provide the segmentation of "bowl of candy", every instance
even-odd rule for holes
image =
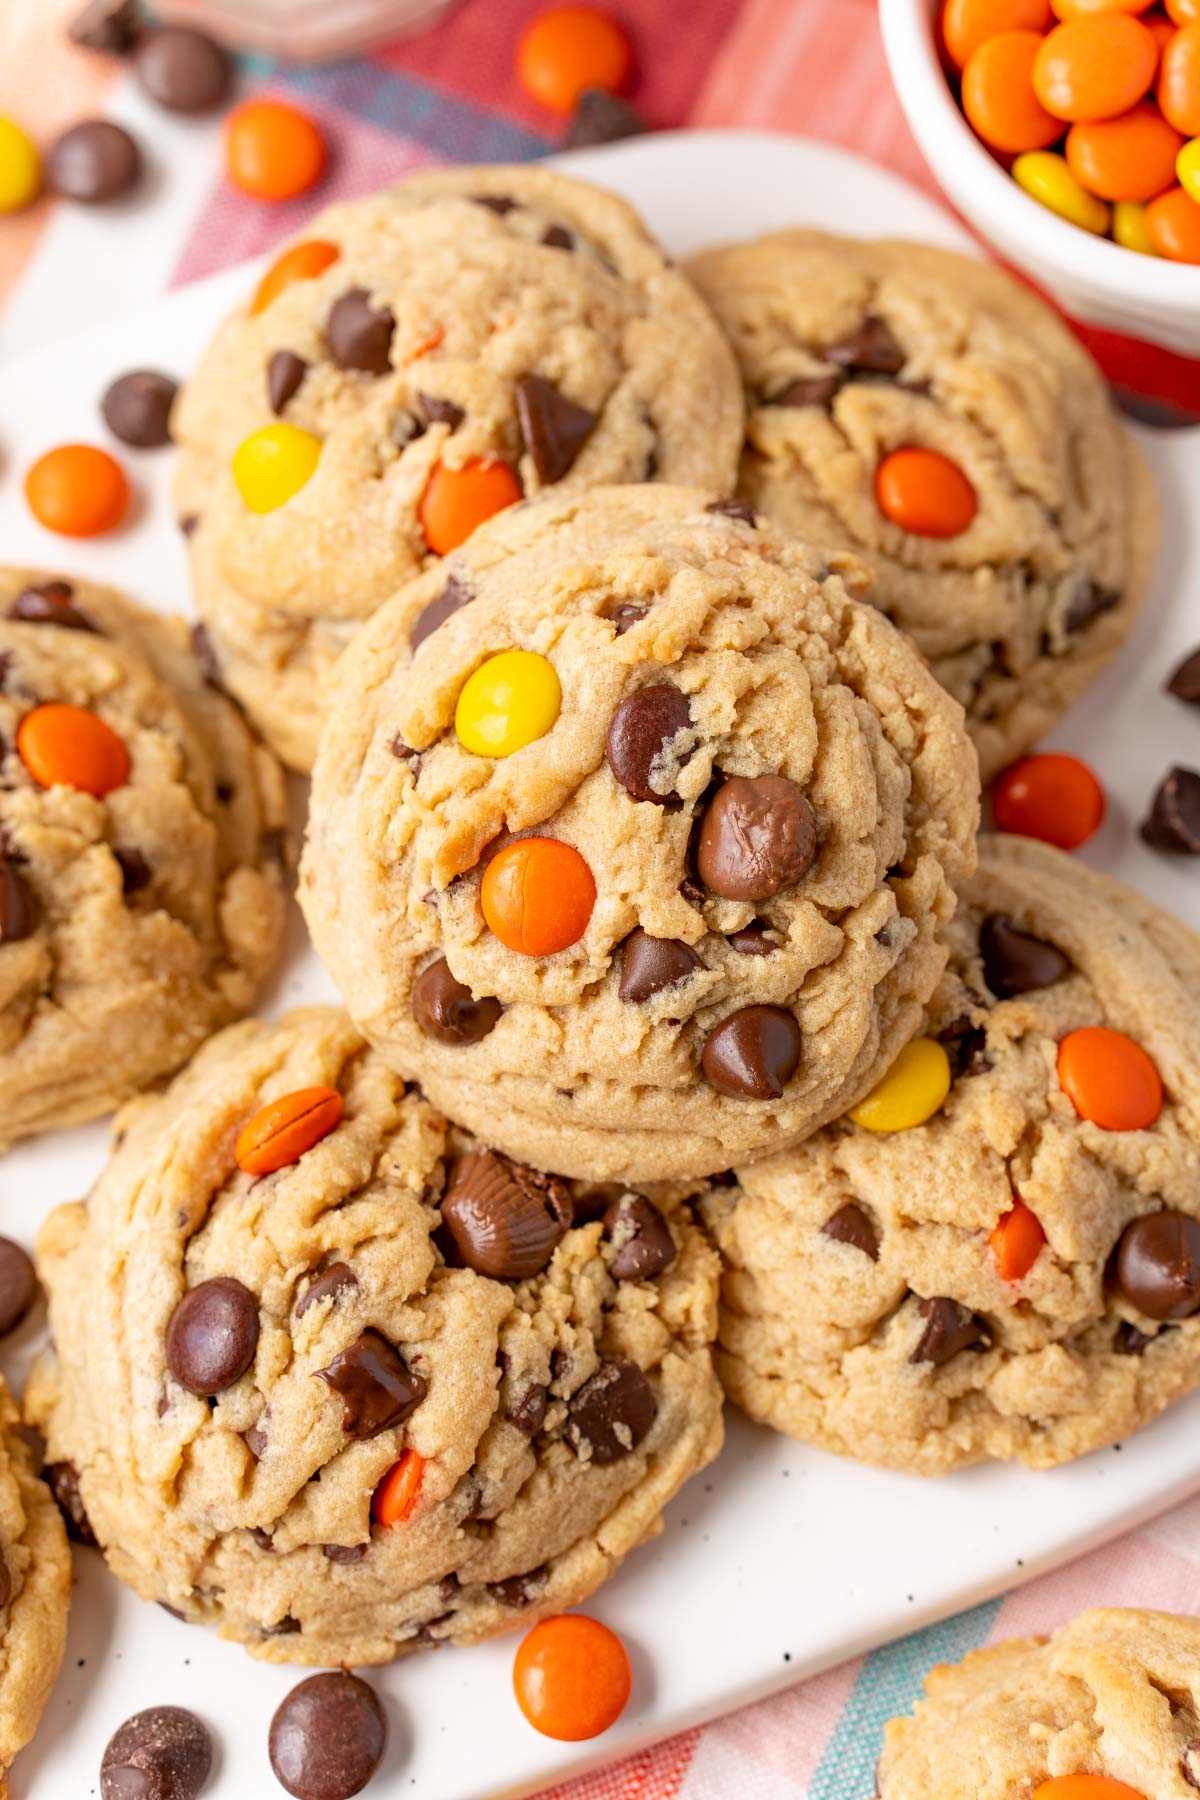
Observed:
[[[1200,0],[1071,0],[879,0],[883,35],[891,73],[911,130],[946,195],[980,235],[1081,320],[1200,356]]]

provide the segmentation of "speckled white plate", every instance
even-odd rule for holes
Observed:
[[[636,1666],[633,1699],[620,1725],[597,1743],[572,1748],[539,1738],[520,1717],[509,1691],[513,1640],[410,1658],[372,1676],[385,1695],[393,1728],[386,1764],[370,1793],[453,1800],[524,1794],[765,1693],[1015,1584],[1200,1488],[1200,1397],[1183,1404],[1123,1448],[1046,1475],[1005,1468],[977,1469],[935,1484],[860,1468],[752,1429],[734,1416],[721,1460],[670,1508],[662,1537],[633,1556],[591,1609],[623,1634]],[[101,1750],[125,1716],[152,1703],[185,1703],[206,1717],[220,1749],[211,1800],[262,1800],[276,1791],[265,1754],[269,1717],[298,1674],[257,1664],[207,1631],[184,1626],[120,1588],[94,1552],[81,1551],[65,1670],[36,1741],[15,1767],[14,1800],[80,1800],[96,1791]],[[164,611],[189,607],[185,560],[168,501],[169,455],[128,455],[141,496],[135,519],[111,539],[76,546],[41,531],[25,509],[18,477],[36,453],[67,438],[103,439],[95,402],[110,377],[134,365],[187,372],[216,323],[255,279],[249,268],[223,274],[130,317],[0,369],[0,557],[110,580]],[[806,141],[749,134],[664,134],[564,159],[567,167],[627,194],[674,253],[795,223],[965,245],[958,226],[926,198],[870,164]],[[1200,867],[1153,855],[1134,833],[1148,796],[1169,762],[1200,763],[1200,719],[1162,694],[1163,677],[1200,636],[1200,556],[1195,519],[1196,433],[1140,433],[1162,484],[1168,544],[1152,599],[1132,644],[1053,738],[1095,764],[1110,793],[1109,821],[1085,854],[1200,925]],[[105,1130],[97,1128],[52,1137],[0,1160],[0,1231],[27,1242],[56,1201],[84,1193],[102,1164]],[[291,953],[270,1005],[335,996],[297,926]],[[18,1381],[42,1326],[36,1318],[3,1348],[5,1367]]]

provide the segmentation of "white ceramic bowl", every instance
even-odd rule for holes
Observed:
[[[878,0],[883,36],[892,77],[908,123],[935,177],[963,216],[997,251],[1055,297],[1075,318],[1193,355],[1200,355],[1200,269],[1129,251],[1068,224],[1030,198],[994,160],[971,131],[946,80],[934,38],[935,0]]]

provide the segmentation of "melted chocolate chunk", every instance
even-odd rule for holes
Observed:
[[[981,1351],[991,1347],[992,1331],[983,1319],[951,1298],[939,1296],[923,1300],[918,1308],[926,1325],[909,1359],[913,1363],[929,1363],[939,1368],[963,1351]]]
[[[822,1233],[840,1243],[848,1245],[866,1255],[874,1262],[878,1260],[879,1242],[877,1229],[868,1214],[860,1205],[851,1201],[844,1204],[822,1226]]]
[[[566,1437],[579,1456],[599,1466],[609,1464],[632,1452],[645,1438],[657,1416],[657,1402],[650,1382],[636,1361],[605,1362],[576,1392],[569,1401]]]
[[[561,1179],[521,1165],[490,1150],[471,1151],[456,1162],[441,1207],[442,1223],[462,1264],[494,1279],[520,1281],[542,1272],[574,1219],[570,1191]]]
[[[325,1368],[316,1372],[317,1377],[341,1397],[343,1405],[342,1429],[356,1440],[365,1440],[406,1421],[427,1394],[427,1382],[408,1367],[394,1347],[375,1330],[366,1330]]]

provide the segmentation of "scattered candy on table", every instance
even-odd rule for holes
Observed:
[[[41,189],[42,175],[40,159],[35,145],[21,127],[9,117],[0,115],[0,214],[18,211],[33,203]]]
[[[133,370],[115,379],[101,397],[101,414],[110,431],[124,444],[141,449],[162,447],[170,442],[169,422],[171,409],[177,392],[177,382],[158,371]]]
[[[596,89],[612,93],[620,92],[629,79],[632,63],[631,45],[622,27],[606,13],[587,5],[554,6],[532,17],[517,45],[516,68],[519,81],[531,99],[553,112],[569,114],[587,89]]]
[[[599,1621],[572,1613],[543,1620],[528,1633],[516,1651],[513,1668],[513,1686],[519,1706],[529,1723],[545,1736],[572,1742],[594,1738],[611,1727],[625,1709],[633,1685],[629,1657],[619,1637]]]
[[[1067,851],[1078,848],[1094,835],[1104,820],[1106,805],[1104,791],[1093,770],[1079,758],[1063,753],[1043,752],[1023,757],[998,775],[991,790],[994,822],[998,830],[1041,839]]]
[[[125,516],[129,502],[129,486],[121,465],[103,449],[87,444],[65,444],[46,452],[28,470],[25,480],[26,499],[35,518],[48,529],[67,537],[91,537],[115,528]]]
[[[230,181],[246,195],[271,202],[287,202],[312,189],[323,175],[327,155],[324,137],[316,121],[298,108],[280,100],[260,99],[244,102],[230,114],[226,124],[226,166]]]

